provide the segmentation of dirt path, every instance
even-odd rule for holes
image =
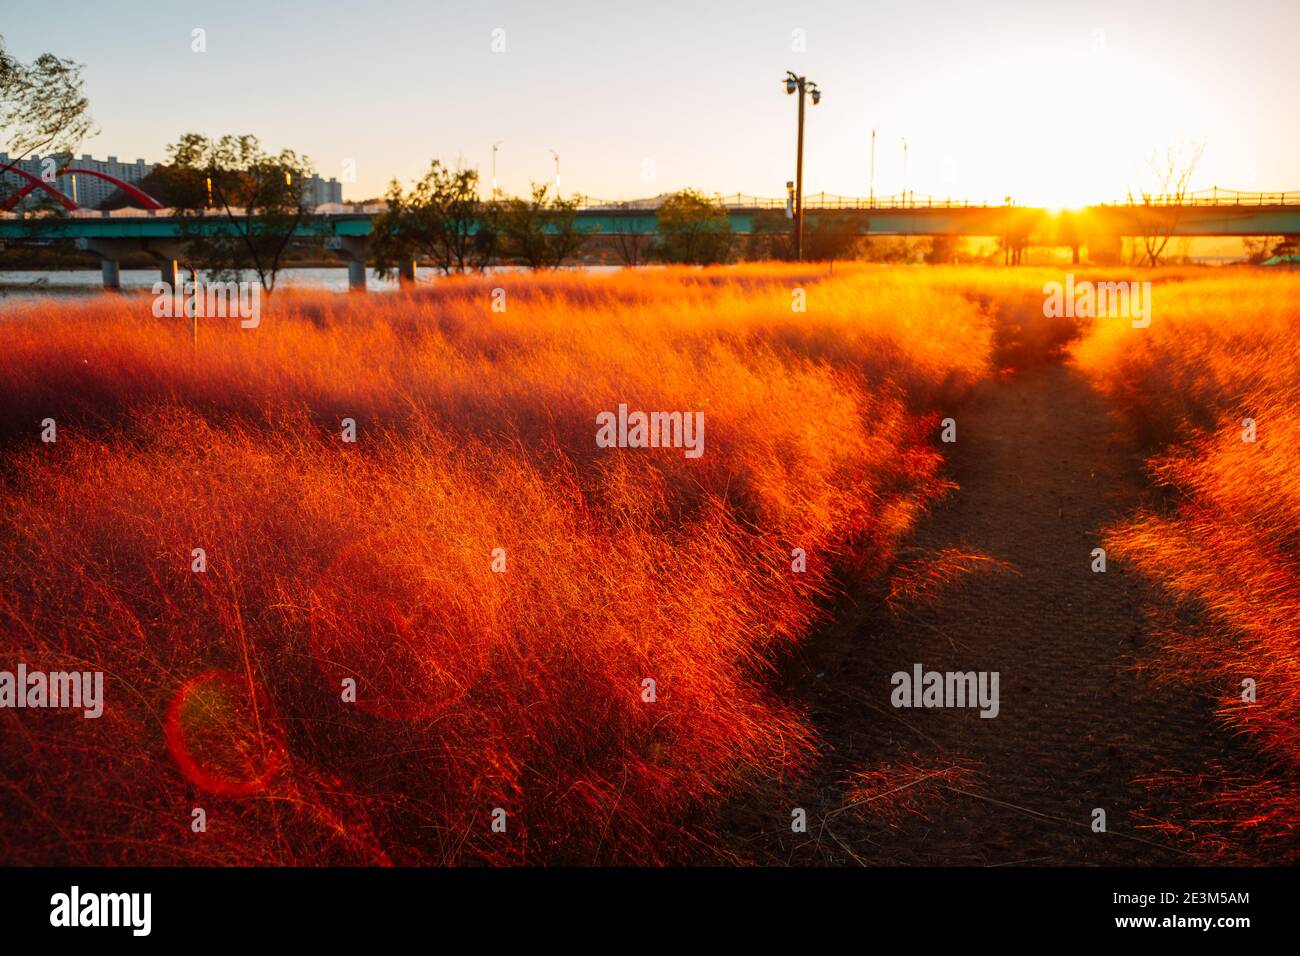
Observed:
[[[931,604],[913,607],[891,620],[873,600],[845,608],[836,625],[810,644],[804,659],[792,665],[787,691],[808,709],[828,747],[811,780],[751,796],[726,812],[737,851],[758,862],[908,864],[1170,864],[1194,862],[1162,831],[1140,827],[1151,818],[1183,820],[1193,811],[1166,803],[1167,794],[1138,782],[1163,771],[1195,771],[1239,749],[1214,723],[1207,703],[1186,690],[1155,686],[1131,665],[1147,652],[1143,609],[1151,598],[1137,577],[1112,560],[1106,573],[1092,573],[1090,551],[1099,544],[1099,530],[1134,507],[1144,490],[1139,457],[1109,421],[1104,401],[1072,369],[1054,362],[988,385],[956,413],[958,442],[949,449],[949,471],[961,488],[938,506],[918,529],[912,544],[930,553],[950,548],[982,552],[1013,565],[1016,573],[976,571],[947,586]],[[917,664],[936,671],[997,671],[1000,675],[1000,714],[983,720],[976,709],[895,709],[890,705],[891,675]],[[850,809],[850,774],[893,765],[870,792],[906,784],[904,789]],[[919,778],[902,768],[938,769],[959,764],[970,768],[961,779]],[[809,834],[792,833],[788,822],[794,805],[807,809]],[[1094,833],[1089,824],[1095,807],[1106,809],[1108,833]]]

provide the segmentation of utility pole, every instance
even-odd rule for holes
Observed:
[[[869,205],[874,208],[874,183],[875,153],[877,129],[873,127],[871,135],[871,152],[870,175],[869,198]]]
[[[811,93],[814,106],[820,102],[821,92],[815,82],[808,81],[806,77],[788,71],[785,83],[787,94],[792,95],[798,92],[798,118],[794,229],[796,259],[801,261],[803,257],[803,170],[805,99],[806,93]]]
[[[502,145],[503,141],[498,141],[492,145],[492,193],[494,201],[498,195],[497,160],[497,153],[500,145]]]

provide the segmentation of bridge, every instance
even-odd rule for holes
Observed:
[[[1186,195],[1179,202],[1125,200],[1066,211],[1022,206],[1006,200],[994,203],[906,195],[870,198],[817,195],[805,197],[806,228],[815,229],[820,221],[833,216],[863,236],[965,236],[998,237],[1074,248],[1077,261],[1080,248],[1115,249],[1122,238],[1147,236],[1218,237],[1300,234],[1300,192],[1250,193],[1214,189]],[[174,286],[185,240],[194,235],[233,235],[238,227],[224,211],[211,210],[200,216],[178,216],[146,197],[155,208],[100,211],[74,209],[57,216],[0,212],[0,240],[23,242],[73,238],[78,247],[100,255],[105,288],[120,286],[119,262],[126,253],[144,251],[159,262],[163,280]],[[383,205],[336,204],[320,207],[297,226],[295,236],[319,241],[348,262],[350,286],[364,288],[373,218],[384,209]],[[661,198],[627,201],[585,200],[577,212],[577,230],[605,236],[654,235],[658,229],[656,211]],[[715,198],[728,215],[732,233],[779,232],[788,229],[786,200],[739,195]],[[414,264],[399,270],[405,279],[414,276]]]
[[[40,178],[18,166],[12,164],[3,170],[5,175],[12,174],[27,181],[25,185],[0,203],[0,211],[9,211],[15,208],[19,201],[38,188],[52,196],[68,211],[77,211],[81,208],[74,199],[56,188],[53,183]],[[89,176],[109,182],[138,203],[146,210],[158,210],[164,208],[161,203],[132,183],[98,170],[64,167],[55,176],[73,176],[75,192],[75,176],[80,175]]]

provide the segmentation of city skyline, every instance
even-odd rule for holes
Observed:
[[[17,199],[18,208],[33,206],[49,195],[40,191],[34,191],[24,198],[12,195],[13,191],[27,191],[33,185],[30,176],[45,178],[47,174],[47,160],[54,161],[48,171],[65,170],[48,183],[82,209],[97,209],[107,200],[116,196],[119,191],[113,180],[77,173],[90,170],[107,175],[139,187],[159,163],[139,157],[131,162],[121,160],[114,153],[101,160],[88,153],[70,155],[66,153],[34,154],[14,162],[14,169],[0,173],[0,181],[12,194],[6,198]],[[316,174],[304,179],[305,195],[312,206],[343,202],[342,185],[333,177],[325,178]],[[0,150],[0,168],[6,167],[11,159],[7,152]]]
[[[1155,4],[1140,12],[1108,0],[1058,12],[1004,0],[978,11],[950,3],[890,4],[872,12],[841,4],[801,5],[717,5],[691,12],[691,29],[677,27],[686,11],[671,3],[601,19],[588,4],[569,4],[561,17],[505,2],[467,10],[401,2],[379,5],[352,29],[341,29],[357,12],[343,4],[287,4],[270,12],[239,2],[213,14],[194,4],[140,4],[116,11],[74,2],[56,33],[36,9],[19,9],[7,16],[4,35],[12,52],[26,59],[47,51],[85,63],[86,90],[99,131],[76,151],[162,159],[182,133],[254,133],[271,149],[289,147],[309,156],[322,178],[339,178],[348,202],[379,196],[393,177],[409,183],[435,159],[476,168],[490,190],[495,142],[499,187],[514,194],[560,175],[563,192],[613,199],[646,197],[688,186],[711,192],[780,196],[794,171],[794,104],[780,86],[787,68],[816,79],[826,97],[809,115],[805,191],[865,196],[872,188],[872,133],[875,129],[875,194],[914,193],[1061,206],[1118,199],[1141,186],[1151,154],[1204,146],[1192,187],[1279,191],[1297,186],[1285,161],[1297,145],[1283,78],[1300,15],[1294,5],[1260,0],[1227,21],[1216,4]],[[924,56],[889,39],[922,33]],[[150,107],[150,74],[166,77]]]

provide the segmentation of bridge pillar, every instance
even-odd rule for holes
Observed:
[[[121,290],[119,261],[107,258],[101,258],[101,271],[103,288],[107,290]]]
[[[182,286],[185,269],[179,265],[183,254],[183,248],[180,243],[168,240],[148,240],[143,243],[144,250],[159,264],[161,281],[174,290]]]
[[[349,291],[353,291],[362,292],[366,291],[366,270],[364,261],[354,259],[350,259],[347,264],[348,270],[348,275]]]
[[[120,272],[120,259],[123,254],[135,248],[131,241],[112,239],[95,239],[83,237],[75,239],[76,249],[92,252],[100,257],[103,289],[116,290],[121,289]]]
[[[160,264],[160,273],[161,281],[166,284],[173,290],[177,288],[181,270],[176,259],[168,257],[162,257]]]
[[[349,291],[366,291],[366,263],[368,258],[369,246],[368,237],[350,237],[330,236],[325,239],[325,249],[338,253],[347,259]]]

